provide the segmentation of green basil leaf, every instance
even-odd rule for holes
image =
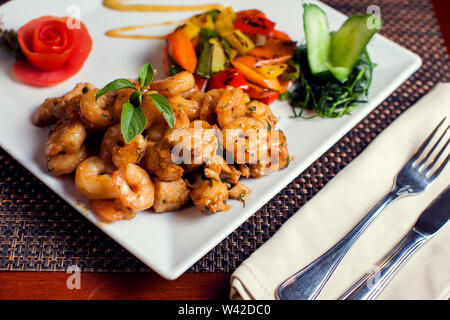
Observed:
[[[123,79],[117,79],[111,82],[98,91],[96,95],[95,99],[97,99],[101,96],[110,92],[111,92],[126,88],[132,88],[136,89],[131,81],[121,78]]]
[[[121,129],[122,135],[124,139],[127,144],[131,142],[136,136],[142,133],[146,126],[146,117],[142,109],[138,107],[134,107],[131,103],[127,102],[123,106],[121,117]]]
[[[140,84],[142,88],[147,87],[153,80],[154,74],[154,70],[151,64],[149,63],[147,63],[143,66],[142,66],[139,72],[138,78],[139,84]]]
[[[170,128],[173,129],[174,125],[174,118],[172,110],[169,103],[165,97],[159,94],[150,94],[148,95],[158,109],[162,114]]]
[[[135,90],[130,96],[129,100],[131,104],[136,107],[140,107],[142,100],[142,92],[139,90]]]

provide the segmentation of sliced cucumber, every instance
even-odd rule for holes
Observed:
[[[316,5],[312,4],[303,4],[304,11],[303,15],[304,29],[306,42],[308,62],[312,73],[316,75],[326,72],[330,69],[329,57],[330,49],[330,36],[328,28],[328,21],[325,12]]]
[[[372,16],[368,14],[363,15],[355,15],[347,19],[337,32],[333,33],[331,37],[330,53],[329,57],[332,68],[330,68],[331,73],[339,80],[342,82],[346,81],[354,66],[366,47],[368,43],[373,36],[379,29],[374,27],[370,28],[369,27],[368,19]]]

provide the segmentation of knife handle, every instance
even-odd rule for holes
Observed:
[[[377,263],[377,267],[366,274],[359,280],[338,299],[341,300],[373,300],[383,289],[402,265],[422,244],[426,242],[429,238],[419,233],[413,228],[381,261]]]

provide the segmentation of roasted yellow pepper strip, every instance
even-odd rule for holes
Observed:
[[[264,76],[272,78],[275,78],[281,75],[287,67],[287,64],[274,64],[272,65],[267,65],[259,67],[256,68],[257,71]]]
[[[249,67],[242,63],[235,61],[237,60],[232,60],[231,62],[236,69],[241,72],[244,77],[249,81],[264,87],[272,90],[281,91],[281,87],[279,82],[277,78],[268,77],[261,74],[254,69]]]

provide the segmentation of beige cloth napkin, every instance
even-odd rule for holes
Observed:
[[[389,190],[393,185],[394,176],[443,117],[447,116],[447,126],[450,121],[450,83],[441,83],[391,124],[367,147],[365,151],[345,168],[283,225],[277,233],[247,259],[241,265],[232,275],[230,299],[274,299],[275,290],[285,279],[310,263],[341,239]],[[390,205],[371,225],[349,251],[319,296],[318,299],[336,299],[364,274],[370,270],[411,228],[421,213],[428,205],[450,182],[450,165],[448,165],[435,182],[423,193],[415,196],[402,198]],[[446,299],[450,297],[450,222],[411,257],[406,262],[377,299]]]

